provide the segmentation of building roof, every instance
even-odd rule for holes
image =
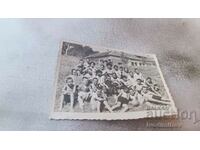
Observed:
[[[90,55],[85,58],[99,58],[112,56],[115,57],[122,58],[122,57],[126,59],[129,59],[137,61],[149,61],[151,62],[155,60],[152,58],[146,57],[144,56],[134,55],[122,52],[114,51],[108,51],[106,52],[101,52]]]

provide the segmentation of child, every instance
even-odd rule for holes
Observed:
[[[139,104],[139,103],[137,99],[137,92],[135,91],[136,90],[131,88],[129,91],[130,95],[129,96],[130,103],[134,106],[138,106]]]
[[[78,99],[79,105],[82,111],[83,111],[84,101],[88,99],[90,95],[89,81],[87,77],[83,77],[83,79],[81,80],[83,80],[82,84],[79,85],[78,90]]]
[[[114,72],[111,77],[112,84],[113,83],[119,85],[120,81],[120,80],[115,72]]]
[[[68,76],[71,77],[73,80],[74,81],[77,75],[76,69],[72,69],[71,71],[71,75]]]
[[[107,68],[105,71],[105,73],[108,73],[106,74],[111,75],[113,72],[112,67],[112,63],[110,62],[106,64]]]
[[[127,77],[128,76],[122,76],[121,83],[122,86],[127,86],[129,88],[133,87],[132,86],[131,81],[130,83]]]
[[[74,83],[72,78],[70,77],[69,76],[66,80],[66,85],[63,89],[62,92],[61,101],[61,105],[60,109],[62,110],[64,106],[65,105],[70,102],[70,111],[73,111],[74,101],[74,97],[76,89],[76,87]]]
[[[134,78],[135,80],[139,79],[143,81],[144,79],[141,72],[138,72],[140,71],[136,68],[135,67]]]
[[[114,71],[116,74],[118,78],[121,78],[121,73],[120,73],[118,65],[114,65],[113,70],[114,68]]]
[[[96,69],[95,65],[96,66],[95,62],[91,62],[90,65],[90,67],[89,67],[92,72],[92,75],[95,76]]]
[[[152,92],[159,96],[163,95],[161,93],[161,91],[159,87],[158,84],[154,84],[153,87],[153,91]]]
[[[81,78],[80,80],[80,75],[79,77],[76,69],[72,69],[71,71],[71,75],[67,76],[72,78],[75,85],[79,85]],[[79,70],[78,72],[80,72]]]
[[[93,77],[92,83],[90,85],[91,92],[94,93],[96,92],[99,86],[98,81],[99,80],[95,77],[94,79]]]
[[[153,85],[152,78],[151,77],[147,77],[145,81],[145,84],[148,88],[148,90],[153,91]]]
[[[126,67],[124,67],[124,75],[127,76],[129,75],[129,69]]]
[[[112,85],[112,96],[113,94],[116,101],[117,98],[118,93],[119,95],[120,84],[120,80],[117,75],[116,73],[113,73],[111,77]]]
[[[104,74],[106,70],[105,71],[105,67],[104,64],[101,64],[97,70],[101,70],[102,72],[102,74]]]
[[[122,78],[123,75],[124,77],[124,70],[123,66],[120,66],[119,69],[120,74],[120,78]]]
[[[135,84],[136,86],[136,82],[134,78],[134,73],[131,71],[130,70],[128,77],[128,82],[130,82],[134,88]]]
[[[87,78],[88,78],[89,82],[90,81],[92,80],[94,76],[93,75],[92,69],[88,68],[86,72],[85,72],[83,76]]]
[[[123,86],[118,96],[117,103],[117,104],[112,107],[112,110],[119,108],[124,108],[120,111],[122,112],[124,112],[128,111],[129,107],[128,109],[129,97],[129,91],[128,87],[124,86],[124,88]]]
[[[88,57],[84,62],[84,65],[87,69],[90,65],[90,59]]]
[[[101,66],[99,65],[104,65],[104,60],[102,59],[100,59],[98,65]]]
[[[142,89],[141,94],[139,94],[140,96],[140,103],[146,103],[148,105],[152,105],[152,103],[162,105],[170,105],[170,100],[163,99],[163,98],[153,94],[153,93],[148,90],[148,87],[144,86]]]
[[[79,62],[79,63],[76,68],[78,69],[76,70],[79,70],[82,75],[84,70],[85,70],[84,63],[83,59],[82,58]]]
[[[105,85],[105,80],[106,76],[105,78],[106,74],[104,76],[101,70],[97,70],[96,73],[96,77],[98,80],[98,82],[100,86],[108,88],[106,84]]]
[[[140,94],[143,87],[144,86],[141,79],[137,79],[136,82],[135,88],[138,93]]]
[[[93,97],[93,96],[97,91],[99,87],[98,80],[96,77],[94,79],[93,77],[92,83],[90,85],[90,95],[92,96],[91,99],[90,103],[92,107],[93,111],[96,107],[96,103]]]
[[[106,91],[107,96],[112,96],[113,92],[112,94],[112,87],[113,89],[111,77],[107,72],[105,75],[104,73],[104,83],[102,84],[103,86],[104,91]]]
[[[97,112],[100,113],[101,111],[101,107],[104,106],[106,106],[104,107],[110,111],[108,112],[113,112],[107,101],[107,97],[102,88],[99,88],[96,93],[93,94],[91,101],[96,102],[96,104]],[[94,110],[94,107],[93,108]]]

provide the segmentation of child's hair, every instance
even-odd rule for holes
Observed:
[[[79,62],[83,62],[85,60],[81,59],[80,58]]]
[[[145,89],[149,90],[148,89],[148,87],[146,86],[142,86],[142,90]]]
[[[94,64],[92,65],[96,65],[94,61],[93,60],[90,64],[90,65]]]
[[[153,79],[151,77],[147,77],[146,80],[150,79],[151,80]]]
[[[121,69],[123,69],[123,66],[118,67]]]
[[[134,92],[135,90],[133,88],[129,88],[129,92],[132,91]]]
[[[105,65],[103,64],[99,65],[102,67],[102,65],[104,69],[105,67]]]
[[[127,91],[128,93],[129,89],[126,85],[125,85],[124,85],[120,88]]]
[[[118,69],[118,65],[114,65],[113,68],[116,68],[117,67]]]
[[[124,75],[120,78],[124,79],[127,79],[127,76]]]
[[[102,73],[102,71],[98,69],[97,71],[96,69],[96,74],[101,73]]]
[[[99,79],[96,77],[94,77],[93,80],[95,79]]]
[[[153,87],[155,88],[156,86],[159,90],[159,85],[158,84],[154,84]]]
[[[82,79],[85,80],[83,79],[87,79],[89,78],[85,76],[84,75]]]
[[[153,85],[158,87],[158,84],[155,84]]]
[[[136,81],[138,81],[142,82],[142,80],[138,78]]]
[[[72,72],[77,70],[73,68],[72,70],[71,68],[71,74],[74,73]]]
[[[126,67],[124,67],[124,71],[127,72],[129,72],[129,69]]]
[[[113,71],[112,76],[115,75],[117,78],[117,75],[115,71],[114,73]]]
[[[111,68],[113,64],[110,62],[109,62],[105,65],[107,66],[111,66]]]
[[[66,82],[68,82],[68,80],[73,80],[73,78],[71,77],[67,77]]]
[[[135,68],[134,71],[139,71],[138,68]]]

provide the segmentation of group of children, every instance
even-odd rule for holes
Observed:
[[[72,112],[77,101],[80,108],[84,113],[85,102],[89,102],[89,103],[93,111],[101,112],[106,108],[109,112],[113,112],[118,109],[120,109],[122,113],[128,111],[130,103],[134,107],[140,106],[145,103],[151,103],[168,104],[168,100],[163,100],[161,92],[159,86],[152,81],[151,77],[144,78],[142,73],[136,68],[132,71],[122,65],[114,64],[110,58],[105,60],[101,59],[97,62],[92,61],[89,59],[81,59],[79,63],[75,68],[71,70],[71,75],[67,76],[66,83],[63,89],[61,99],[61,111],[67,103],[70,103],[70,109]],[[114,104],[110,105],[109,99],[114,99]]]

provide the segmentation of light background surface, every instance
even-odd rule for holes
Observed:
[[[200,61],[199,57],[200,53],[200,19],[1,19],[0,24],[0,86],[0,130],[104,130],[196,130],[200,130],[200,101]],[[53,88],[54,77],[58,51],[59,51],[59,45],[62,40],[67,40],[99,46],[121,49],[127,52],[151,53],[155,53],[158,59],[164,76],[176,105],[179,110],[179,121],[172,121],[168,119],[146,119],[123,121],[73,121],[67,120],[57,121],[48,119]],[[157,128],[148,127],[149,122]],[[169,127],[174,125],[174,129]]]

